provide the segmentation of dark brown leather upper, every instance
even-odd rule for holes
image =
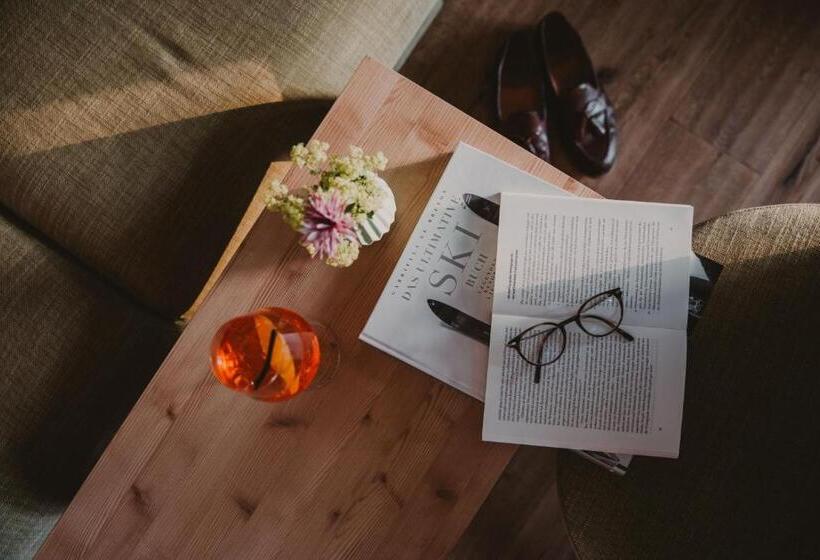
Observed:
[[[565,113],[564,117],[568,122],[569,127],[575,147],[588,159],[593,160],[603,171],[612,165],[615,155],[617,130],[612,105],[604,92],[590,84],[582,84],[567,93],[564,97]]]
[[[569,100],[577,114],[580,116],[579,129],[583,136],[604,136],[610,133],[614,127],[614,113],[604,93],[588,84],[582,84],[568,93]]]
[[[539,34],[547,83],[552,89],[558,102],[556,106],[564,138],[579,164],[596,174],[607,171],[614,162],[617,149],[617,134],[613,107],[599,83],[590,58],[578,33],[561,13],[551,12],[544,17],[539,25]]]
[[[546,94],[543,70],[540,58],[537,39],[532,30],[523,30],[511,35],[505,43],[499,59],[497,74],[496,110],[499,130],[506,136],[540,158],[549,161],[550,153],[547,131]]]
[[[501,123],[502,127],[502,133],[512,140],[540,158],[549,161],[550,154],[549,147],[546,123],[544,118],[536,111],[514,113]]]

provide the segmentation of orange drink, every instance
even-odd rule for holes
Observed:
[[[219,329],[213,339],[211,347],[211,366],[215,376],[223,385],[257,399],[267,401],[276,401],[288,399],[308,388],[315,378],[320,365],[320,342],[316,327],[294,312],[283,308],[270,307],[230,320]]]

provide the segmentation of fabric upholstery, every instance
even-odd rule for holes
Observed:
[[[567,528],[580,558],[820,558],[820,543],[814,534],[820,487],[816,463],[820,429],[816,414],[820,392],[820,205],[785,205],[742,210],[697,226],[692,240],[696,251],[725,265],[689,347],[680,459],[674,460],[635,457],[625,477],[618,477],[566,451],[559,455],[558,487]]]
[[[0,12],[0,139],[0,203],[147,305],[169,317],[180,314],[193,300],[219,256],[271,160],[282,155],[289,145],[310,136],[329,104],[303,101],[336,96],[364,55],[372,55],[388,64],[395,63],[439,2],[435,0],[319,0],[208,2],[174,0],[163,2],[112,2],[53,0],[11,1]]]
[[[146,384],[175,340],[179,330],[172,322],[159,319],[142,310],[90,272],[37,239],[21,225],[0,214],[0,354],[3,363],[0,378],[0,559],[27,558],[33,554]]]

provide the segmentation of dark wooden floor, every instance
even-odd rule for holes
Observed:
[[[497,51],[508,32],[533,25],[552,9],[562,11],[580,32],[616,109],[621,143],[619,157],[613,170],[601,178],[583,177],[559,153],[554,164],[607,197],[693,204],[697,222],[738,208],[788,202],[820,202],[820,2],[751,0],[651,2],[640,0],[602,2],[591,0],[545,1],[445,0],[445,6],[402,69],[402,73],[466,112],[490,124],[493,68]],[[572,552],[564,531],[555,490],[554,450],[522,447],[451,555],[455,558],[572,558]]]

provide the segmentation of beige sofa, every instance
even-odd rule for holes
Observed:
[[[271,161],[282,156],[292,143],[308,138],[362,57],[368,54],[394,67],[402,60],[439,8],[440,0],[317,0],[212,2],[70,2],[45,0],[6,3],[0,18],[0,323],[0,558],[31,557],[184,326],[179,319],[203,287]]]

